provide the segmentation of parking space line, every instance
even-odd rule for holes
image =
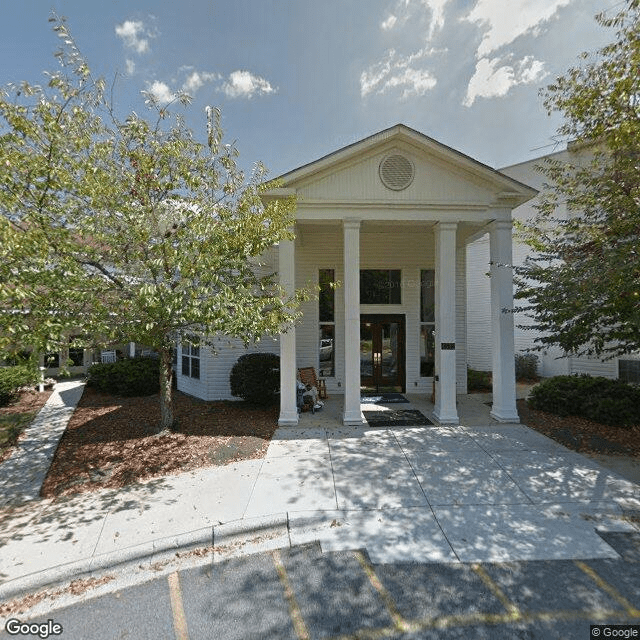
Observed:
[[[178,572],[174,572],[168,576],[169,589],[170,593],[170,599],[173,616],[173,623],[176,640],[189,640],[188,631],[181,590]]]
[[[518,620],[522,615],[517,606],[509,600],[497,583],[493,580],[482,566],[476,562],[471,565],[472,569],[480,578],[506,609],[509,615],[511,620]]]
[[[271,553],[276,570],[284,592],[284,596],[289,609],[289,614],[295,631],[297,636],[298,640],[310,640],[310,636],[305,624],[303,617],[285,568],[279,550],[274,550]]]
[[[596,585],[606,592],[620,604],[625,610],[628,615],[635,618],[640,617],[640,610],[637,609],[612,586],[601,577],[597,573],[595,570],[584,562],[575,560],[574,563],[597,584]]]
[[[462,628],[478,625],[487,625],[497,627],[514,622],[512,614],[476,613],[453,615],[423,619],[410,620],[406,621],[413,633],[433,629],[446,629],[458,627]],[[621,624],[631,620],[630,616],[619,610],[575,611],[568,610],[566,611],[559,610],[546,612],[523,612],[517,622],[530,623],[537,621],[554,622],[588,621],[593,623],[609,620],[613,618],[619,619]],[[394,626],[378,628],[363,628],[348,634],[333,636],[327,640],[380,640],[398,633],[398,629]]]
[[[379,579],[372,566],[360,551],[355,551],[354,554],[364,571],[373,587],[379,595],[384,603],[397,631],[398,630],[405,632],[413,630],[412,626],[403,618],[399,611],[395,602],[390,594]]]

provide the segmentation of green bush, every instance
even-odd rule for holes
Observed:
[[[628,384],[619,380],[613,380],[602,377],[591,377],[583,374],[579,376],[558,376],[545,380],[532,389],[528,402],[530,407],[563,416],[572,415],[592,420],[603,424],[624,427],[640,424],[640,388]]]
[[[240,397],[253,404],[266,406],[274,403],[278,397],[280,386],[279,356],[271,353],[254,353],[241,356],[232,368],[230,375],[231,392],[233,396]]]
[[[159,359],[142,357],[142,358],[123,359],[113,363],[100,363],[92,365],[89,369],[89,376],[87,384],[105,393],[122,396],[145,396],[159,392]]]
[[[31,364],[20,365],[0,368],[0,406],[5,406],[16,398],[20,387],[31,386],[37,383],[39,378],[39,373],[35,367]]]
[[[516,380],[521,381],[534,381],[538,379],[537,369],[538,361],[538,357],[534,354],[528,353],[522,354],[520,353],[515,355],[515,370]]]
[[[468,368],[467,371],[467,382],[468,392],[488,391],[492,391],[492,376],[490,372],[473,370]]]

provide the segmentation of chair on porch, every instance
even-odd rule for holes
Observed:
[[[318,398],[323,399],[327,398],[326,384],[324,379],[318,379],[315,368],[311,367],[298,368],[298,373],[301,381],[304,385],[315,387],[318,392]]]

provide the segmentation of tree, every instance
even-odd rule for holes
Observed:
[[[67,341],[69,332],[80,327],[84,335],[103,344],[133,340],[154,348],[160,356],[161,428],[170,428],[174,422],[171,407],[172,355],[178,335],[184,342],[221,333],[251,341],[278,332],[297,317],[297,305],[304,292],[286,298],[271,274],[261,275],[260,257],[282,239],[292,238],[294,199],[263,201],[265,169],[258,164],[249,180],[238,167],[236,147],[223,144],[219,111],[207,108],[207,143],[197,141],[182,119],[147,95],[152,122],[132,112],[125,120],[118,119],[105,95],[105,81],[95,80],[70,35],[64,20],[53,16],[54,28],[64,43],[57,55],[62,69],[48,75],[47,87],[24,83],[6,88],[0,95],[0,338],[2,345],[33,345],[40,350],[52,350]],[[176,98],[187,105],[187,95]]]
[[[518,298],[528,300],[521,308],[533,316],[535,328],[544,332],[537,340],[539,349],[555,343],[571,354],[610,357],[640,350],[640,126],[640,0],[627,0],[625,8],[614,17],[596,16],[597,23],[615,30],[615,40],[592,55],[584,53],[580,65],[571,69],[542,92],[548,113],[559,112],[565,117],[559,133],[570,140],[570,161],[551,159],[538,168],[547,178],[534,219],[521,228],[522,237],[537,254],[517,270]]]

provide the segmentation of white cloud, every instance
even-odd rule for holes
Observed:
[[[431,18],[429,30],[429,38],[431,38],[436,30],[442,29],[445,23],[444,12],[445,7],[449,0],[422,0],[423,4],[431,11]]]
[[[238,70],[231,73],[222,87],[223,92],[230,98],[252,98],[254,94],[263,95],[273,93],[276,91],[266,79],[254,75],[248,71],[244,70]]]
[[[397,16],[391,14],[381,24],[381,28],[384,30],[389,30],[393,28],[397,21]]]
[[[134,61],[130,59],[126,59],[126,72],[129,76],[134,74],[136,69],[136,65]]]
[[[183,85],[182,90],[188,94],[193,96],[205,83],[220,79],[220,75],[215,73],[194,71],[189,74]]]
[[[546,22],[554,16],[558,9],[569,4],[573,0],[477,0],[473,9],[463,19],[483,26],[486,30],[477,52],[477,57],[481,58],[503,46],[512,42],[518,37]]]
[[[149,94],[153,95],[156,100],[161,104],[166,104],[172,101],[175,97],[175,93],[171,91],[169,87],[166,83],[159,81],[155,81],[150,84],[147,90]]]
[[[490,59],[485,57],[478,60],[475,72],[468,85],[463,105],[470,108],[478,97],[488,98],[505,96],[514,85],[537,83],[547,75],[543,62],[535,59],[531,56],[527,56],[513,65],[505,64],[498,66],[501,60],[499,57]]]
[[[383,94],[393,89],[404,88],[401,98],[406,98],[412,95],[423,95],[435,86],[437,82],[430,70],[418,68],[413,64],[434,53],[434,50],[421,49],[414,54],[407,56],[398,56],[395,50],[391,49],[384,60],[371,66],[361,74],[360,81],[362,98],[373,92]]]
[[[139,54],[145,53],[150,50],[149,43],[149,38],[156,36],[141,20],[125,20],[122,24],[116,25],[115,29],[116,35],[122,39],[126,47],[133,49]]]

